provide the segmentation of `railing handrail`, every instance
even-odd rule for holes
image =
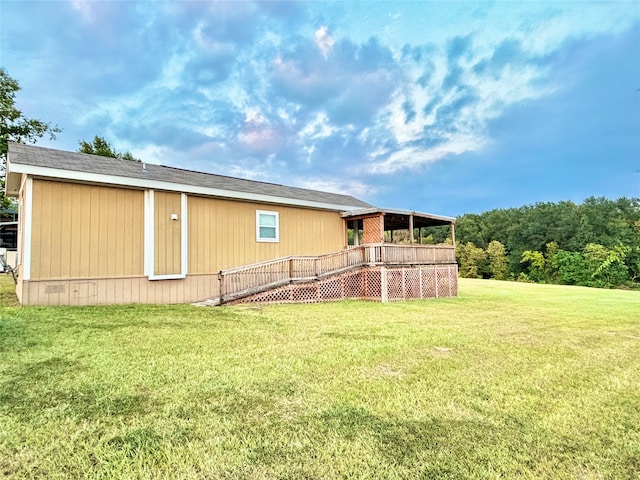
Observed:
[[[408,248],[425,248],[448,249],[455,249],[455,246],[447,244],[404,244],[382,243],[369,243],[358,246],[361,247],[379,247]]]
[[[413,244],[403,245],[384,243],[365,244],[350,248],[317,256],[288,256],[219,271],[220,291],[220,302],[225,297],[232,297],[236,298],[246,292],[254,293],[275,284],[284,284],[298,280],[311,280],[365,265],[380,264],[403,264],[442,263],[455,262],[455,258],[438,261],[434,255],[430,261],[419,260],[416,254],[421,249],[433,249],[456,250],[454,245],[427,245]],[[249,281],[231,277],[230,281],[225,282],[225,277],[245,273],[253,273],[256,278],[256,282]],[[394,249],[413,249],[412,258],[399,258],[392,253]],[[338,265],[323,265],[323,261],[333,258],[345,257],[345,260],[338,261]],[[312,266],[295,269],[295,262],[306,262],[313,262]],[[269,271],[269,267],[279,265],[288,265],[285,269]],[[234,283],[229,292],[225,291],[225,287],[229,288],[229,283]],[[258,283],[258,278],[263,283]]]
[[[294,259],[307,260],[313,260],[317,258],[313,256],[284,256],[286,257],[281,257],[271,260],[263,261],[241,266],[228,269],[224,269],[219,272],[219,274],[224,274],[236,273],[243,270],[247,269],[260,267],[278,263],[283,262]]]

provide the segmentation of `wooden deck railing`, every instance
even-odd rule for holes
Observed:
[[[448,264],[455,263],[455,247],[448,245],[427,245],[366,244],[337,252],[314,257],[304,256],[291,256],[220,271],[219,275],[220,289],[220,303],[269,289],[295,281],[307,281],[338,273],[364,265],[373,265],[386,264],[393,265]]]

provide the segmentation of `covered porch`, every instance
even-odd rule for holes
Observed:
[[[394,244],[401,244],[418,245],[440,243],[449,244],[455,247],[455,218],[406,210],[370,208],[346,212],[342,214],[346,224],[347,244],[356,247],[360,245],[389,243]],[[431,240],[429,231],[433,227],[448,227],[446,238],[440,238],[438,243]],[[438,236],[442,237],[442,232],[438,231]]]

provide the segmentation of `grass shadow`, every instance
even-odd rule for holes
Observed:
[[[491,460],[473,452],[475,445],[493,441],[486,437],[492,437],[494,429],[487,423],[476,420],[442,420],[433,418],[421,421],[379,417],[362,408],[345,405],[338,405],[322,413],[320,417],[327,434],[337,434],[350,442],[362,436],[373,438],[381,456],[387,459],[388,464],[414,469],[419,465],[422,478],[465,478],[471,474],[473,469],[484,463],[490,464]],[[473,458],[476,465],[468,464],[469,458]],[[455,461],[457,458],[466,459],[467,463]],[[449,452],[446,458],[442,458],[442,452]],[[494,466],[497,475],[501,468]],[[508,474],[508,468],[500,473]],[[427,461],[432,458],[432,462]]]
[[[96,382],[74,384],[74,376],[86,369],[80,361],[67,359],[62,357],[53,357],[48,359],[23,364],[8,375],[8,379],[0,383],[0,408],[10,415],[29,420],[48,412],[53,415],[83,419],[99,418],[105,415],[114,416],[124,416],[149,411],[153,406],[148,393],[143,391],[134,393],[118,392],[111,386]]]

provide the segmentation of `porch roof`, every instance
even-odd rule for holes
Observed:
[[[342,213],[342,217],[348,220],[356,220],[369,217],[384,216],[384,230],[398,230],[407,229],[409,224],[409,218],[413,216],[413,224],[414,228],[438,226],[455,224],[456,219],[452,217],[406,210],[390,209],[383,209],[374,207],[350,211]]]

